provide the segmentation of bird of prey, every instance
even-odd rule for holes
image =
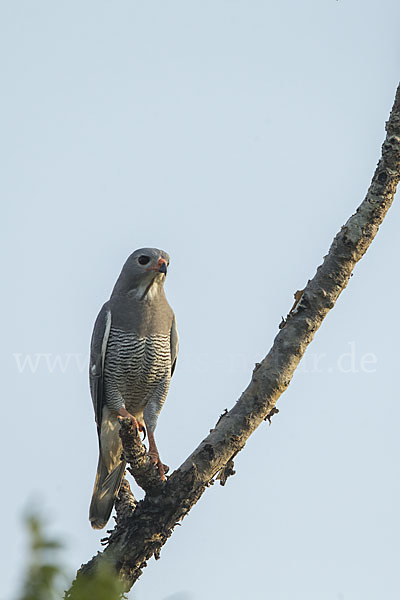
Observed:
[[[157,465],[161,478],[165,479],[166,466],[161,462],[154,436],[157,420],[167,395],[171,377],[175,367],[178,349],[178,335],[174,313],[168,303],[164,291],[164,284],[170,259],[166,252],[153,248],[144,248],[135,251],[128,257],[116,282],[109,301],[104,304],[96,320],[92,336],[89,372],[90,385],[99,441],[99,457],[96,478],[88,517],[93,528],[100,529],[105,526],[109,518],[125,472],[125,462],[121,460],[122,447],[119,435],[119,417],[130,417],[139,431],[147,432],[149,445],[148,456]]]

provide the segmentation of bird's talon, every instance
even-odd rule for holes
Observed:
[[[130,419],[134,428],[135,433],[135,437],[140,432],[144,431],[144,436],[143,440],[145,439],[146,435],[146,431],[144,426],[130,413],[129,413],[125,407],[121,407],[118,411],[117,415],[117,419],[121,422],[123,419],[128,418]]]
[[[160,460],[158,455],[154,453],[150,452],[148,452],[148,456],[150,460],[153,464],[158,464],[159,460]]]
[[[152,464],[154,464],[157,468],[161,478],[164,482],[166,480],[165,475],[169,470],[168,466],[163,464],[160,459],[158,454],[152,451],[147,453],[150,460]]]

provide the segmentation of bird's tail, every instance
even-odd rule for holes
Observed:
[[[124,475],[126,463],[123,461],[116,466],[112,471],[108,471],[100,453],[92,498],[89,511],[89,517],[91,525],[94,529],[103,529],[110,517],[113,507],[115,499],[119,491],[122,479]]]

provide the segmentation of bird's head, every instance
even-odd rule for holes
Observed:
[[[125,262],[120,275],[114,287],[113,294],[124,294],[132,292],[144,298],[153,287],[162,286],[165,280],[169,263],[169,255],[162,250],[154,248],[141,248],[132,253]]]

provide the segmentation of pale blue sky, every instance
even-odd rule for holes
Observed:
[[[361,202],[375,168],[399,77],[399,3],[395,1],[255,1],[49,2],[1,2],[1,187],[3,202],[3,328],[2,539],[8,543],[0,565],[1,600],[15,598],[25,547],[22,513],[34,500],[42,505],[52,531],[66,540],[64,556],[71,573],[98,551],[104,532],[92,532],[87,516],[97,459],[97,443],[85,363],[93,323],[127,256],[139,246],[160,246],[172,255],[166,290],[179,322],[181,349],[174,380],[156,432],[162,459],[175,469],[208,432],[225,408],[230,408],[247,385],[253,367],[269,350],[281,318],[292,305],[292,296],[314,273],[336,232]],[[399,596],[399,407],[398,246],[400,211],[395,203],[373,245],[309,349],[302,366],[281,401],[272,426],[262,425],[236,460],[236,473],[224,487],[211,487],[162,550],[160,561],[151,560],[132,596],[139,600],[211,600],[252,598],[282,600],[396,600]],[[14,353],[38,361],[36,369],[19,369]],[[58,355],[66,368],[50,369]]]

